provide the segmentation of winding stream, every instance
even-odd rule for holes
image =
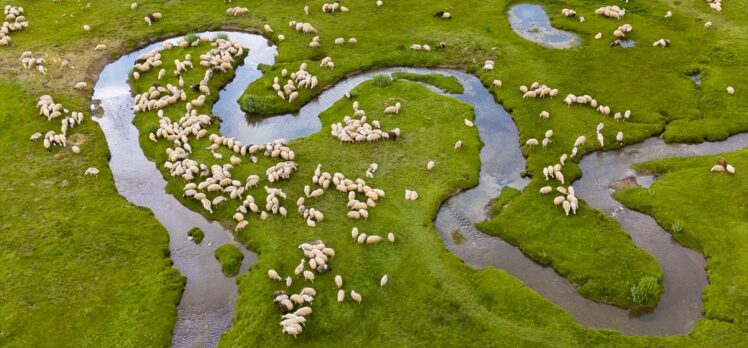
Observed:
[[[214,105],[213,113],[222,119],[221,130],[224,135],[234,137],[245,143],[263,143],[282,137],[290,140],[317,132],[322,128],[318,115],[356,86],[375,74],[400,71],[454,75],[465,88],[465,93],[452,96],[473,106],[476,114],[475,122],[484,145],[480,154],[482,162],[479,185],[450,199],[442,205],[435,219],[437,229],[447,248],[470,265],[477,268],[492,266],[506,270],[545,297],[562,307],[587,327],[616,329],[628,334],[667,335],[687,333],[701,316],[701,292],[706,284],[703,256],[678,244],[648,216],[624,209],[610,197],[609,183],[633,174],[627,167],[632,163],[653,158],[719,152],[748,146],[748,134],[735,136],[724,142],[693,145],[668,145],[655,138],[617,151],[589,154],[580,162],[585,176],[574,184],[577,192],[591,206],[612,215],[632,237],[635,243],[649,252],[657,259],[665,273],[665,292],[655,312],[639,316],[631,316],[625,310],[591,301],[580,296],[569,281],[552,270],[536,264],[516,248],[498,238],[481,233],[473,225],[487,218],[488,204],[506,186],[522,189],[528,182],[519,176],[526,164],[519,147],[519,136],[514,122],[475,76],[460,71],[440,69],[392,68],[363,73],[344,79],[307,104],[298,112],[249,122],[236,101],[247,85],[261,76],[257,64],[272,64],[277,51],[261,36],[243,33],[228,33],[230,38],[250,49],[250,53],[237,71],[237,77],[221,91],[221,99]],[[132,203],[149,208],[170,233],[171,256],[175,265],[188,280],[179,306],[173,341],[174,347],[215,346],[221,334],[230,326],[237,293],[235,280],[223,276],[213,254],[214,249],[224,243],[236,243],[228,231],[185,207],[164,190],[166,182],[154,164],[145,157],[138,141],[138,131],[133,124],[133,100],[128,82],[128,74],[138,56],[161,45],[157,43],[120,58],[103,70],[94,90],[94,98],[100,100],[105,114],[97,120],[103,129],[112,155],[110,166],[119,192]],[[206,232],[206,239],[199,246],[187,240],[186,232],[195,225]],[[245,256],[242,272],[257,258],[255,254],[241,247]],[[459,230],[466,240],[458,244],[452,239],[453,230]]]

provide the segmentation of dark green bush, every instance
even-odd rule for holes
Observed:
[[[261,97],[253,94],[249,94],[242,97],[240,103],[242,110],[251,114],[266,114],[270,110],[273,103],[273,98],[270,96]]]
[[[657,299],[660,292],[661,288],[658,281],[655,277],[649,276],[645,276],[640,279],[639,282],[631,287],[631,292],[632,300],[636,303],[640,305],[651,305],[650,301],[651,302]]]
[[[233,244],[224,244],[215,250],[215,255],[216,259],[220,262],[222,269],[223,273],[227,276],[235,276],[239,273],[242,261],[244,256],[241,252],[238,247]]]
[[[383,74],[377,74],[372,77],[372,79],[374,84],[379,87],[386,87],[392,84],[393,80],[392,79],[389,75]]]
[[[197,244],[201,243],[204,238],[204,232],[199,228],[195,227],[188,231],[188,236],[192,237],[194,242]]]

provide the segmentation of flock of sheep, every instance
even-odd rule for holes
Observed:
[[[719,173],[722,172],[726,172],[732,175],[736,173],[735,167],[730,164],[723,158],[722,159],[721,157],[717,159],[717,163],[710,169],[711,172],[715,172]]]
[[[24,8],[9,5],[5,5],[4,10],[5,19],[0,30],[0,46],[9,46],[12,40],[10,34],[10,33],[22,30],[28,28],[29,23],[24,15]]]
[[[344,116],[343,123],[335,123],[331,125],[331,134],[343,143],[374,142],[384,139],[394,140],[400,136],[400,129],[396,128],[390,131],[385,131],[381,130],[381,123],[377,120],[373,120],[371,123],[367,122],[366,112],[359,108],[358,102],[354,102],[353,105],[354,112],[352,117],[348,115]],[[397,114],[401,110],[399,101],[396,105],[385,107],[384,114]]]
[[[314,288],[305,287],[297,294],[292,294],[285,290],[275,291],[272,295],[273,302],[276,303],[281,314],[281,322],[282,332],[295,337],[302,332],[308,318],[312,313],[311,305],[318,293]],[[292,287],[294,278],[301,276],[306,281],[313,283],[318,275],[322,276],[331,270],[329,263],[335,256],[335,250],[327,246],[321,240],[310,243],[304,243],[298,246],[304,256],[294,270],[294,275],[283,278],[275,269],[269,269],[267,275],[272,281],[285,282],[286,289]],[[360,233],[355,226],[352,230],[352,238],[360,244],[375,244],[383,239],[378,236],[368,236],[364,233]],[[343,278],[339,274],[334,277],[335,286],[338,290],[336,299],[339,304],[345,302],[346,292],[343,288]],[[352,300],[358,303],[362,302],[363,296],[354,290],[350,290],[349,295]],[[386,273],[380,280],[380,287],[384,288],[389,283],[389,277]],[[388,233],[388,241],[394,244],[395,238],[393,233]]]
[[[61,122],[60,134],[53,131],[48,131],[43,137],[43,145],[46,150],[51,150],[52,146],[67,147],[67,133],[68,129],[80,124],[83,120],[84,116],[82,112],[71,112],[63,107],[61,103],[55,103],[52,97],[48,95],[42,95],[36,104],[39,109],[39,114],[45,117],[50,121],[62,117]],[[34,142],[42,138],[42,133],[38,132],[31,135],[29,139]],[[76,154],[80,153],[80,148],[76,145],[72,145],[71,151]]]
[[[285,78],[289,77],[285,85],[281,86],[279,77],[274,77],[271,87],[276,92],[277,96],[283,100],[288,100],[289,103],[297,99],[299,95],[299,90],[304,88],[313,89],[317,87],[319,83],[318,77],[312,74],[307,71],[308,67],[307,63],[301,63],[298,71],[289,73],[287,69],[282,69],[281,74],[281,78]],[[331,57],[324,57],[320,63],[320,67],[334,68],[334,64]]]

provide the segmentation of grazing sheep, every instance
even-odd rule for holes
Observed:
[[[98,176],[99,172],[99,170],[98,169],[94,167],[91,167],[85,170],[84,175],[89,176]]]
[[[710,170],[712,172],[724,172],[726,170],[724,166],[719,164],[715,164]]]
[[[526,141],[525,145],[531,148],[535,147],[535,146],[539,145],[539,144],[538,140],[534,138],[531,138]]]
[[[385,274],[381,279],[380,282],[380,287],[382,287],[382,288],[386,286],[388,282],[388,275]]]
[[[395,235],[393,234],[395,233],[390,232],[387,237],[389,242],[392,244],[394,244],[396,239]]]
[[[91,31],[91,27],[90,26],[86,24],[87,25],[83,25],[83,29],[85,32],[89,32]]]
[[[313,273],[310,271],[305,271],[304,270],[303,275],[306,281],[307,280],[313,282],[315,278],[314,273]]]
[[[345,297],[345,290],[340,289],[337,294],[337,301],[338,303],[342,303],[344,301]]]
[[[623,132],[621,131],[619,131],[616,136],[616,141],[618,141],[622,146],[623,138]]]
[[[725,167],[725,169],[729,174],[734,175],[736,171],[735,172],[735,168],[730,164],[727,164]]]
[[[138,4],[134,2],[130,5],[131,10],[136,10],[138,8]]]
[[[281,281],[282,279],[276,271],[272,269],[269,269],[267,273],[269,278],[273,280]]]
[[[546,111],[541,111],[539,115],[540,118],[544,120],[548,120],[550,117],[550,113]]]
[[[594,38],[599,40],[600,39],[601,39],[603,35],[601,34],[603,33],[599,32],[594,36]]]
[[[434,168],[435,164],[436,163],[432,160],[428,162],[426,168],[429,172],[430,171]]]
[[[735,91],[735,90],[732,86],[728,86],[726,89],[727,94],[731,96],[734,95]]]
[[[464,119],[464,124],[468,127],[473,127],[474,125],[475,124],[471,121],[467,119]]]
[[[551,193],[552,191],[552,187],[550,186],[543,186],[539,191],[539,192],[541,195],[545,195]]]
[[[712,22],[709,21],[704,24],[704,28],[708,29],[712,27],[713,26]]]
[[[350,295],[352,299],[358,303],[361,303],[362,299],[362,296],[354,290],[351,290]]]
[[[334,279],[336,285],[338,289],[342,288],[343,282],[343,280],[341,276],[340,275],[336,275]]]
[[[460,140],[456,142],[454,146],[454,149],[457,150],[461,149],[463,144],[461,140]]]

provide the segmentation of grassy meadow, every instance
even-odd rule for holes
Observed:
[[[725,0],[722,13],[711,10],[703,0],[631,1],[621,22],[593,15],[594,9],[613,2],[542,0],[554,26],[580,34],[580,47],[554,51],[521,38],[510,29],[505,13],[516,1],[388,0],[379,8],[370,0],[343,1],[352,11],[325,15],[320,9],[324,0],[307,1],[312,11],[306,16],[299,1],[148,1],[131,11],[129,1],[57,1],[1,0],[0,4],[23,5],[30,28],[12,34],[12,45],[0,48],[0,120],[4,125],[0,133],[0,207],[0,346],[30,347],[168,346],[184,281],[168,260],[168,235],[151,213],[126,202],[116,191],[108,166],[108,146],[98,126],[88,118],[67,134],[80,134],[81,154],[57,148],[48,153],[39,142],[28,141],[30,134],[60,128],[37,114],[36,101],[45,93],[72,110],[87,111],[92,89],[74,90],[72,85],[85,80],[92,87],[103,65],[146,43],[209,29],[228,29],[258,32],[268,23],[275,32],[262,34],[279,45],[275,65],[262,67],[265,75],[248,87],[243,97],[267,101],[254,113],[268,115],[297,110],[327,86],[354,72],[388,66],[452,66],[476,73],[514,118],[522,143],[553,128],[555,134],[550,148],[523,148],[531,181],[524,193],[506,191],[494,206],[494,217],[480,227],[518,246],[529,256],[567,276],[585,297],[624,307],[635,306],[627,293],[643,277],[663,278],[653,257],[636,248],[614,220],[582,203],[580,214],[569,219],[536,191],[545,184],[540,171],[570,150],[576,136],[587,135],[588,143],[579,153],[617,148],[660,134],[669,142],[696,142],[721,139],[748,130],[748,73],[745,68],[748,51],[747,0]],[[473,270],[447,251],[431,223],[441,200],[456,190],[477,184],[480,142],[475,128],[466,128],[461,120],[473,117],[471,107],[405,79],[427,82],[449,91],[458,87],[443,78],[404,76],[385,88],[364,82],[353,93],[371,119],[379,119],[384,129],[402,128],[401,139],[370,144],[341,144],[329,134],[329,126],[351,112],[351,100],[343,99],[321,115],[322,132],[291,142],[300,167],[291,180],[276,185],[288,193],[289,218],[273,216],[263,223],[255,216],[237,237],[261,255],[248,274],[238,277],[240,294],[233,327],[222,337],[221,346],[295,345],[324,346],[396,345],[413,346],[435,341],[444,346],[578,346],[665,347],[741,346],[748,342],[744,258],[745,179],[707,173],[715,157],[656,161],[641,167],[664,174],[653,186],[654,197],[637,188],[616,194],[628,206],[651,214],[682,243],[707,255],[710,284],[704,293],[704,317],[689,335],[664,338],[623,336],[614,332],[583,329],[571,316],[501,269]],[[269,295],[282,287],[266,278],[269,267],[290,275],[299,259],[298,243],[322,239],[337,250],[332,272],[318,277],[313,286],[319,291],[308,326],[297,340],[280,333],[279,314]],[[372,161],[381,167],[369,184],[384,189],[388,196],[370,211],[370,219],[354,222],[344,218],[346,199],[332,190],[306,205],[322,209],[327,219],[313,230],[295,213],[295,202],[319,162],[323,170],[361,178]],[[282,102],[270,87],[282,69],[296,70],[307,61],[323,88],[302,90],[295,103]],[[590,94],[615,112],[632,111],[631,121],[619,122],[601,116],[590,107],[564,105],[561,100],[568,94]],[[151,143],[146,134],[157,127],[154,113],[142,113],[135,120],[145,155],[161,165],[167,142]],[[361,247],[349,239],[353,225],[370,234],[396,233],[398,242]],[[518,88],[536,81],[560,90],[560,98],[524,100]],[[608,48],[613,30],[624,23],[632,24],[635,48]],[[343,275],[346,289],[363,294],[363,303],[335,303],[334,273]],[[308,48],[312,36],[297,33],[287,25],[289,21],[311,22],[319,32],[322,48]],[[47,75],[25,69],[18,61],[25,50],[46,59]],[[274,162],[262,157],[256,166],[246,162],[233,172],[239,178],[260,173]],[[383,116],[380,106],[392,96],[405,100],[398,116]],[[233,204],[222,204],[211,217],[232,227]],[[745,150],[723,155],[740,170],[748,167]],[[207,45],[165,53],[165,66],[184,53],[206,51]],[[574,161],[569,159],[564,171],[568,183],[583,175]],[[414,43],[436,46],[443,41],[447,48],[426,53],[408,49]],[[235,5],[250,8],[247,17],[227,17],[224,10]],[[190,157],[209,165],[221,163],[204,150]],[[595,124],[604,122],[605,147],[594,142]],[[211,79],[211,91],[216,91],[233,76],[225,73]],[[170,179],[167,190],[181,199],[183,181]],[[153,72],[133,84],[136,90],[145,88],[156,79]],[[335,70],[319,69],[317,62],[328,55],[334,59]],[[402,199],[404,188],[418,190],[420,198],[412,203]],[[358,45],[334,46],[336,37],[357,37]],[[586,21],[561,16],[561,8],[574,8]],[[164,18],[148,27],[142,17],[160,11]],[[655,48],[650,44],[661,37],[672,41],[672,48]],[[496,71],[480,71],[485,59],[496,60]],[[451,11],[452,21],[432,17],[435,11]],[[201,68],[184,75],[189,82],[202,77]],[[82,176],[88,166],[100,169],[98,177]],[[173,119],[183,112],[178,106],[164,111]],[[212,94],[200,112],[208,113],[217,93]],[[199,202],[182,200],[189,208],[203,212]],[[380,289],[379,278],[388,273],[391,284]],[[612,141],[617,131],[625,132],[623,144]],[[427,160],[437,161],[434,172],[424,170]],[[689,76],[699,73],[703,83],[697,87]],[[192,144],[196,150],[208,146],[205,138]],[[461,152],[451,147],[458,138],[465,143]],[[537,115],[545,109],[552,117],[544,122]],[[291,289],[298,290],[306,284],[298,278]],[[504,88],[493,88],[492,80],[501,79]],[[251,192],[260,201],[264,195],[261,188]],[[729,85],[738,91],[731,97],[724,92]]]

